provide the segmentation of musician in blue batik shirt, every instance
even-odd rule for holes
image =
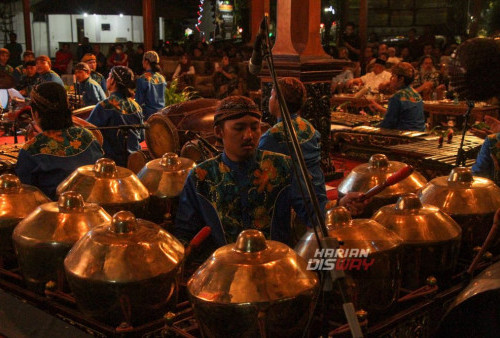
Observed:
[[[57,73],[51,70],[51,61],[49,57],[45,55],[41,55],[36,58],[36,69],[39,76],[38,80],[38,84],[49,82],[54,82],[64,86],[64,84],[62,80]]]
[[[91,113],[87,121],[99,127],[110,126],[122,126],[142,124],[143,120],[142,110],[138,103],[133,99],[135,84],[133,72],[127,67],[123,66],[114,66],[110,72],[107,81],[107,87],[110,94],[108,98],[98,103]],[[105,156],[111,158],[120,166],[127,166],[128,155],[133,152],[141,149],[140,144],[144,138],[144,131],[141,129],[134,129],[123,128],[119,129],[110,129],[101,131],[104,139],[103,146]],[[127,143],[125,146],[125,132],[128,137]]]
[[[95,55],[91,53],[87,53],[82,57],[81,62],[85,62],[89,67],[91,71],[90,76],[91,78],[99,84],[104,92],[105,94],[107,90],[106,82],[106,78],[100,73],[96,71],[97,67],[97,60],[96,55]]]
[[[137,80],[137,85],[135,97],[136,102],[143,108],[144,119],[146,120],[153,114],[165,107],[165,97],[164,99],[166,84],[165,78],[160,74],[159,57],[155,51],[149,51],[144,54],[142,64],[145,71]]]
[[[94,105],[106,98],[105,94],[101,87],[97,82],[90,78],[90,67],[86,63],[82,62],[75,65],[75,77],[77,82],[75,86],[76,93],[82,95],[83,102],[85,106]]]
[[[324,176],[320,166],[321,161],[320,134],[309,122],[301,117],[300,113],[306,97],[306,90],[302,82],[295,78],[288,77],[277,80],[292,118],[292,123],[302,150],[306,164],[322,210],[324,210],[327,202]],[[273,127],[264,133],[260,139],[258,148],[262,150],[267,150],[284,154],[291,155],[286,140],[283,122],[282,123],[281,113],[275,89],[273,87],[269,101],[269,110],[271,114],[278,118],[278,122]]]
[[[15,171],[21,181],[26,184],[37,186],[49,197],[54,199],[57,186],[76,169],[81,166],[95,163],[95,161],[103,156],[103,151],[100,145],[91,132],[82,127],[75,126],[72,121],[72,115],[68,105],[65,89],[57,83],[49,82],[37,86],[31,93],[31,104],[35,121],[43,131],[27,142],[20,151]]]
[[[188,241],[201,229],[205,226],[211,227],[211,234],[204,244],[198,257],[203,259],[220,246],[234,242],[241,231],[247,229],[257,229],[264,233],[266,238],[291,244],[291,234],[290,215],[292,206],[304,223],[309,223],[304,201],[298,189],[296,180],[292,174],[291,158],[285,155],[257,149],[261,131],[260,123],[261,113],[253,101],[243,96],[231,96],[222,100],[217,108],[214,118],[214,133],[223,141],[224,149],[223,153],[200,164],[189,173],[180,197],[173,235],[184,241]],[[347,203],[351,195],[343,198]]]
[[[385,114],[383,120],[378,126],[382,128],[404,130],[421,131],[425,131],[425,125],[424,106],[422,98],[411,86],[415,76],[415,70],[411,64],[405,62],[401,62],[393,66],[391,70],[392,74],[390,85],[397,92],[389,99],[388,108],[386,109],[372,99],[370,108]]]

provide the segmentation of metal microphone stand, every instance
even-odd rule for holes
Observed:
[[[124,154],[127,154],[128,150],[128,145],[129,133],[136,130],[143,129],[148,129],[150,125],[146,124],[133,124],[131,125],[107,126],[99,127],[85,127],[86,129],[91,130],[114,130],[118,129],[119,131],[123,133],[124,141],[123,145],[124,149]]]
[[[285,133],[292,157],[292,161],[295,171],[299,170],[300,174],[297,180],[300,185],[304,184],[307,192],[307,196],[313,208],[312,223],[318,244],[319,249],[336,249],[340,246],[338,239],[329,236],[323,213],[320,209],[319,203],[311,182],[300,145],[298,141],[286,103],[281,90],[278,84],[270,45],[267,21],[267,17],[265,17],[265,27],[266,33],[262,43],[263,55],[267,62],[279,103],[281,115],[283,121]],[[337,284],[339,290],[342,298],[344,312],[350,328],[352,336],[357,338],[363,336],[355,311],[354,306],[345,290],[345,275],[343,271],[338,271],[331,269],[330,274],[332,282]],[[306,197],[303,203],[307,203]],[[321,232],[321,237],[318,233]]]
[[[471,112],[474,107],[474,102],[469,100],[466,100],[467,105],[468,107],[465,114],[464,115],[464,123],[462,131],[462,134],[460,146],[457,152],[457,155],[456,162],[455,166],[465,166],[466,162],[466,157],[465,152],[463,149],[464,142],[466,131],[467,131],[469,127],[468,125]]]

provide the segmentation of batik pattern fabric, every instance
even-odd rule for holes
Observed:
[[[378,126],[382,128],[402,130],[425,131],[425,125],[424,106],[422,98],[414,89],[408,86],[396,92],[389,100],[388,108],[383,120]]]
[[[135,99],[138,104],[142,107],[145,121],[153,114],[165,107],[165,96],[166,82],[164,77],[159,73],[148,70],[137,79]]]
[[[85,81],[76,84],[76,92],[82,95],[83,102],[85,106],[94,105],[103,100],[105,100],[106,96],[103,90],[99,84],[95,81],[89,77]]]
[[[106,84],[106,79],[101,73],[94,71],[92,71],[90,75],[91,78],[100,85],[103,91],[106,92],[107,89]]]
[[[91,132],[83,128],[74,126],[69,128],[61,130],[52,130],[44,131],[25,143],[19,154],[15,172],[23,183],[33,185],[38,187],[49,197],[54,199],[57,186],[61,182],[75,170],[79,167],[85,165],[94,164],[97,160],[103,156],[103,151],[100,145]]]
[[[8,64],[4,66],[0,65],[0,71],[4,72],[10,75],[13,75],[14,71],[14,68]]]
[[[210,246],[214,249],[223,245],[234,242],[241,231],[247,229],[256,229],[263,232],[266,238],[288,243],[290,239],[290,211],[291,205],[300,217],[305,219],[305,210],[302,198],[296,192],[293,188],[290,157],[284,155],[266,151],[257,150],[254,157],[244,162],[237,163],[228,159],[225,153],[204,162],[193,169],[188,176],[179,203],[174,234],[182,240],[188,241],[204,226],[208,225],[212,230],[210,238]]]
[[[320,145],[321,135],[310,122],[296,114],[291,114],[292,125],[296,133],[313,186],[317,197],[320,204],[321,210],[325,210],[327,199],[324,175],[321,169],[321,149]],[[262,150],[266,150],[288,155],[290,155],[290,151],[287,142],[284,125],[280,117],[277,124],[276,124],[262,135],[260,139],[258,148]]]
[[[134,99],[125,97],[121,94],[117,92],[112,92],[108,98],[98,103],[89,115],[87,121],[99,127],[112,126],[137,125],[143,123],[143,118],[142,109]],[[140,144],[144,138],[144,133],[143,129],[136,129],[118,128],[116,129],[101,130],[103,137],[103,148],[106,156],[112,159],[120,166],[126,167],[127,163],[128,155],[133,152],[141,149]],[[125,133],[129,134],[125,151]]]

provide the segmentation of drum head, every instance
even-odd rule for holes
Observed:
[[[127,163],[127,168],[134,172],[136,175],[149,161],[153,160],[153,159],[150,153],[147,149],[143,149],[132,153],[129,155]]]
[[[164,155],[165,153],[170,152],[178,153],[180,148],[177,129],[168,117],[160,113],[154,113],[147,121],[149,127],[145,133],[145,139],[149,150],[154,158],[158,158]]]

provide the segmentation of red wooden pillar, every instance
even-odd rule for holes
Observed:
[[[23,3],[23,10],[24,26],[25,36],[26,50],[32,50],[31,26],[30,13],[30,0],[23,0],[22,5]]]
[[[145,51],[153,50],[154,32],[155,23],[154,20],[154,0],[143,0],[142,4],[143,18],[144,41],[144,45]]]
[[[326,53],[323,48],[321,42],[320,28],[321,18],[321,1],[309,1],[308,18],[308,25],[305,26],[308,30],[307,44],[301,54],[305,55],[326,56]],[[301,16],[304,17],[303,13],[297,13]]]
[[[269,0],[252,0],[250,6],[251,6],[250,29],[251,29],[250,34],[251,38],[250,42],[253,44],[260,28],[259,27],[265,13],[269,13]]]

